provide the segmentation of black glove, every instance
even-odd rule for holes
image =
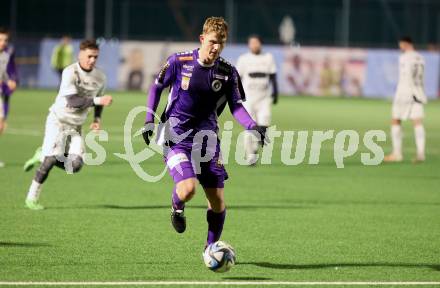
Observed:
[[[142,135],[145,142],[148,146],[150,143],[150,138],[153,134],[154,127],[154,123],[150,122],[146,122],[144,126],[141,131],[142,131]]]
[[[260,140],[259,142],[261,146],[267,145],[271,141],[267,138],[266,134],[267,126],[261,126],[257,125],[250,129],[256,136],[257,138],[259,135]]]

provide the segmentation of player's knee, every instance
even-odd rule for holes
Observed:
[[[401,123],[402,122],[398,119],[392,119],[391,122],[392,125],[400,125]]]
[[[181,200],[186,201],[184,202],[191,200],[194,196],[196,192],[196,183],[192,179],[188,179],[183,181],[181,182],[183,183],[179,183],[178,188],[179,196],[184,199]]]
[[[83,162],[82,158],[78,156],[79,157],[75,157],[72,161],[72,172],[75,173],[79,172],[83,166]]]
[[[412,120],[413,124],[414,127],[420,125],[424,124],[423,123],[423,120],[419,118],[415,119]]]

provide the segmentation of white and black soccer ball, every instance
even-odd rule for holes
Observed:
[[[210,244],[206,249],[203,255],[205,265],[212,271],[221,273],[226,272],[230,270],[232,266],[234,266],[236,259],[235,252],[232,246],[227,243],[223,241],[217,241],[217,242]]]

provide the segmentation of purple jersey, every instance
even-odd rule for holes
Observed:
[[[198,58],[198,49],[192,51],[174,54],[168,58],[167,63],[163,66],[149,92],[148,108],[156,112],[161,92],[164,88],[169,86],[170,90],[168,98],[168,103],[161,120],[173,119],[173,131],[180,135],[192,129],[192,133],[185,139],[190,140],[198,131],[207,130],[217,133],[218,129],[217,122],[218,117],[227,103],[233,115],[245,129],[250,129],[256,125],[241,103],[245,98],[237,70],[220,56],[212,65],[203,64]],[[153,113],[147,112],[146,122],[154,122]]]

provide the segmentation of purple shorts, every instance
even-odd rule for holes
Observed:
[[[168,168],[168,170],[173,179],[174,183],[176,183],[189,178],[197,178],[202,186],[206,188],[224,188],[224,181],[228,179],[228,175],[222,162],[219,143],[209,160],[196,160],[192,152],[192,148],[187,145],[175,144],[170,148],[166,148],[164,160]]]

